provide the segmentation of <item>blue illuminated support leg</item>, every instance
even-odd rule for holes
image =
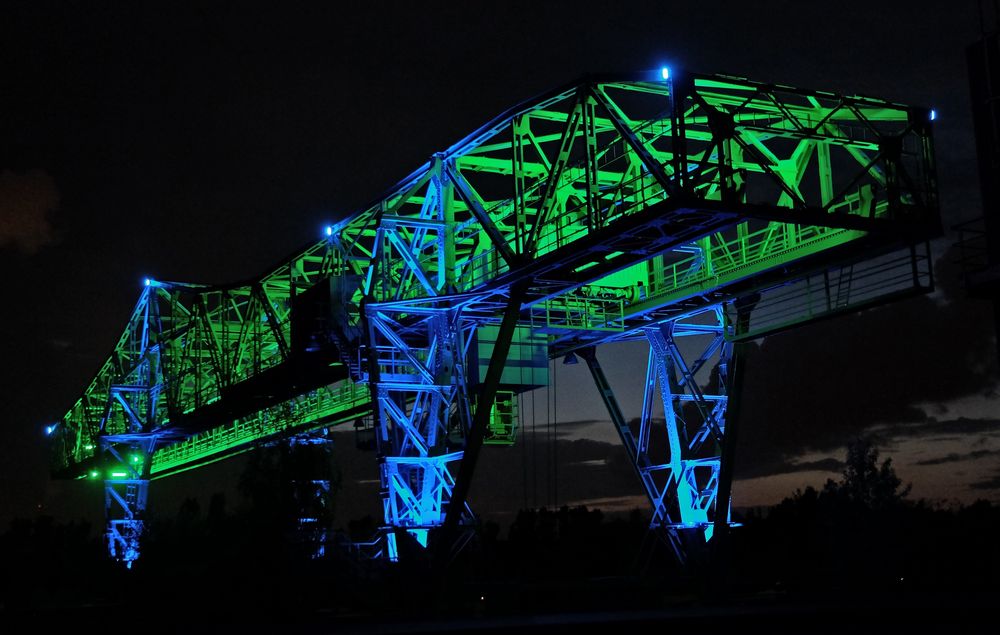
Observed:
[[[300,514],[298,521],[298,531],[310,548],[310,558],[315,559],[325,557],[329,535],[329,529],[322,515],[314,515]],[[329,501],[331,497],[331,482],[326,479],[312,479],[307,482],[309,489],[309,496],[313,506],[322,505],[321,501]]]
[[[650,326],[644,332],[650,347],[646,373],[642,413],[638,421],[626,422],[592,348],[582,351],[622,441],[634,465],[652,506],[651,528],[666,540],[682,563],[686,563],[692,552],[712,540],[716,524],[730,524],[729,486],[724,487],[726,503],[718,505],[725,442],[727,405],[733,388],[729,371],[733,354],[732,327],[723,306],[719,305],[699,314]],[[657,397],[662,405],[664,418],[655,417]]]
[[[143,519],[148,495],[148,480],[142,479],[112,478],[105,480],[105,505],[107,521],[107,541],[109,553],[112,558],[123,563],[130,569],[134,561],[139,558],[144,525]]]
[[[464,363],[474,323],[461,319],[463,304],[452,296],[449,301],[395,302],[369,305],[366,309],[369,332],[369,380],[373,391],[384,519],[385,554],[392,562],[399,558],[401,538],[427,548],[429,531],[443,525],[455,485],[454,466],[463,457],[463,439],[469,428],[470,414]]]
[[[723,506],[730,512],[725,515],[716,515],[713,537],[713,557],[720,573],[724,571],[728,561],[728,553],[731,528],[736,525],[731,521],[732,484],[735,463],[737,439],[739,428],[746,350],[748,343],[746,336],[750,330],[751,313],[761,299],[760,294],[754,293],[736,299],[730,306],[729,318],[733,318],[727,331],[727,336],[731,336],[728,358],[725,364],[720,363],[718,378],[721,385],[725,387],[727,397],[724,421],[724,437],[721,448],[717,506]],[[717,576],[720,580],[725,578],[725,574]]]
[[[698,548],[712,539],[717,520],[728,525],[730,521],[730,507],[728,499],[723,506],[717,506],[722,452],[726,431],[726,412],[729,395],[728,369],[732,358],[732,345],[727,339],[728,321],[722,306],[716,306],[710,311],[681,320],[668,322],[645,330],[650,349],[642,415],[639,422],[640,452],[647,457],[650,469],[663,471],[664,483],[655,493],[652,526],[669,536],[673,545],[688,545],[688,551]],[[662,434],[666,437],[665,445],[658,448],[650,444],[650,437],[656,434],[651,408],[657,383],[664,413]],[[658,452],[658,459],[653,459],[650,452]]]
[[[141,554],[141,543],[145,527],[144,521],[148,498],[150,458],[156,442],[155,435],[109,435],[101,438],[106,450],[117,465],[111,467],[104,481],[105,492],[106,536],[108,552],[112,559],[124,563],[129,570]],[[122,442],[127,440],[127,445]]]
[[[142,300],[142,328],[133,333],[129,346],[133,355],[141,355],[142,361],[133,368],[130,373],[108,388],[106,407],[99,426],[100,455],[106,459],[104,471],[105,487],[106,538],[110,556],[130,569],[140,555],[153,454],[162,435],[153,431],[158,412],[163,406],[164,383],[162,374],[161,349],[156,339],[162,331],[157,304],[151,301],[156,287],[148,282]]]
[[[297,516],[295,520],[298,538],[311,559],[317,559],[325,556],[331,536],[331,525],[333,517],[333,506],[331,471],[330,465],[333,442],[327,435],[327,428],[289,438],[289,448],[292,452],[291,461],[301,463],[301,470],[297,470],[293,473],[291,486],[296,505]],[[304,452],[309,453],[304,456],[295,452]]]

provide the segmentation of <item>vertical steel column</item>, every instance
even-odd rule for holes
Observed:
[[[296,529],[300,541],[308,549],[309,555],[312,559],[324,557],[330,539],[332,515],[332,484],[326,467],[315,462],[315,456],[311,452],[318,452],[324,461],[329,461],[334,441],[327,436],[325,428],[319,431],[298,435],[289,440],[289,449],[293,451],[299,446],[310,453],[305,464],[307,471],[292,477],[292,492],[296,505]],[[298,458],[293,453],[292,460]]]
[[[444,541],[450,541],[463,510],[479,453],[481,449],[493,406],[510,349],[527,287],[527,283],[518,283],[511,289],[484,381],[479,390],[476,401],[476,409],[468,434],[454,492],[453,504],[447,512]]]
[[[118,467],[111,468],[104,481],[105,494],[106,538],[109,555],[115,560],[123,562],[129,570],[141,554],[141,542],[145,527],[144,520],[148,497],[149,475],[152,454],[155,448],[157,437],[151,434],[131,434],[127,435],[109,435],[101,438],[102,450],[106,451],[117,463]]]
[[[653,507],[651,526],[667,540],[682,563],[687,561],[690,550],[712,540],[716,527],[729,524],[729,502],[733,443],[727,443],[727,412],[734,376],[731,370],[733,347],[726,339],[732,330],[721,305],[698,315],[651,326],[645,330],[650,349],[645,382],[643,409],[639,420],[632,426],[625,419],[592,348],[579,351],[587,362],[599,391]],[[653,405],[657,392],[663,405],[665,419],[661,422],[653,418]]]
[[[717,506],[724,506],[727,510],[726,516],[716,514],[714,530],[718,538],[716,547],[720,552],[725,546],[731,525],[732,480],[734,472],[738,429],[747,342],[738,339],[735,343],[726,343],[729,347],[728,362],[719,361],[718,383],[726,388],[727,400],[725,419],[724,437],[721,441],[720,456],[720,469],[717,499]],[[733,304],[736,314],[736,322],[733,329],[733,336],[737,337],[749,331],[750,314],[760,299],[759,293],[736,299]]]
[[[161,349],[157,340],[161,331],[155,286],[147,285],[142,298],[144,309],[142,328],[134,344],[143,357],[128,376],[119,378],[119,382],[109,387],[107,404],[99,429],[100,454],[109,457],[111,464],[104,472],[106,532],[107,548],[112,559],[123,562],[129,570],[140,556],[152,458],[160,435],[152,431],[163,387]]]
[[[143,519],[148,495],[148,479],[113,478],[105,479],[105,510],[107,522],[106,539],[109,553],[112,558],[125,563],[126,567],[131,569],[133,562],[139,558],[144,525]]]
[[[459,444],[448,436],[457,429],[463,435],[468,429],[468,404],[464,363],[468,341],[466,330],[470,327],[461,319],[462,305],[458,303],[415,301],[366,305],[365,311],[369,328],[369,377],[374,397],[378,455],[385,526],[386,556],[391,560],[398,560],[400,537],[408,537],[423,548],[427,546],[429,530],[442,525],[451,502],[455,483],[450,466],[464,455]]]

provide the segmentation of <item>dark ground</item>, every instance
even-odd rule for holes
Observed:
[[[475,539],[445,568],[426,551],[402,549],[399,565],[360,560],[330,546],[327,558],[310,559],[310,550],[276,511],[286,507],[288,492],[269,479],[244,478],[244,501],[231,512],[221,496],[215,497],[204,514],[193,500],[183,504],[174,518],[150,518],[143,554],[131,572],[106,559],[99,535],[85,524],[59,524],[47,518],[15,522],[0,539],[0,622],[14,632],[66,624],[86,632],[131,625],[145,632],[406,632],[598,632],[613,628],[786,633],[994,633],[993,613],[1000,599],[1000,507],[987,502],[945,509],[909,500],[889,461],[880,462],[871,444],[851,444],[843,478],[818,490],[798,491],[775,507],[744,515],[724,554],[692,549],[689,566],[679,566],[663,542],[647,531],[648,519],[641,511],[617,518],[581,507],[522,511],[506,533],[491,522],[477,527]],[[368,535],[375,521],[365,519],[347,524],[354,540]]]

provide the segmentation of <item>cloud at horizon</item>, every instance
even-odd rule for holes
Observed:
[[[31,170],[24,172],[4,170],[0,172],[0,248],[12,246],[25,255],[33,255],[43,247],[55,241],[49,216],[59,205],[59,195],[53,178],[47,173],[41,170]]]
[[[976,395],[990,403],[995,398],[997,365],[991,305],[968,300],[960,287],[959,274],[948,251],[937,261],[939,297],[921,296],[876,309],[790,330],[762,340],[747,356],[738,450],[739,457],[754,457],[752,464],[740,459],[737,476],[759,475],[769,467],[810,452],[830,452],[841,449],[851,437],[870,434],[885,436],[925,436],[947,433],[966,435],[1000,429],[997,421],[960,418],[950,422],[938,421],[927,411],[949,413],[948,402]]]

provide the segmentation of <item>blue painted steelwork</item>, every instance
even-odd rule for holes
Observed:
[[[717,523],[729,523],[730,512],[728,499],[723,510],[717,509],[723,446],[726,432],[726,415],[730,392],[735,389],[730,380],[729,370],[733,356],[733,325],[723,303],[678,319],[653,323],[642,330],[649,347],[641,416],[634,424],[625,419],[596,357],[594,348],[583,349],[580,354],[586,359],[609,413],[644,488],[653,510],[650,526],[668,541],[680,561],[686,560],[691,537],[706,543],[711,540]],[[663,408],[663,419],[655,416],[657,400]]]
[[[150,459],[158,441],[158,435],[138,432],[132,434],[106,435],[100,439],[103,447],[119,466],[110,470],[104,480],[107,548],[111,557],[123,563],[130,569],[141,553],[141,540],[144,530],[148,496]],[[99,472],[92,472],[92,476],[97,476]]]
[[[706,541],[711,539],[716,515],[721,512],[716,507],[721,462],[719,449],[725,438],[725,419],[729,388],[727,371],[732,355],[732,344],[725,338],[731,331],[721,304],[710,311],[681,321],[670,321],[644,330],[650,345],[642,413],[639,423],[638,464],[654,508],[652,524],[674,534],[693,531],[701,533]],[[668,441],[665,453],[652,454],[649,441],[655,425],[652,415],[652,404],[657,383],[664,412],[663,423]],[[669,474],[668,486],[658,487],[651,473],[658,470],[667,470]],[[703,388],[699,383],[699,375],[713,375]],[[697,323],[697,317],[710,316],[707,324]],[[695,357],[689,357],[692,343],[699,352]],[[681,341],[687,344],[688,356],[682,350]],[[671,502],[676,504],[676,514],[671,514]],[[728,507],[723,513],[729,517]]]
[[[130,340],[128,350],[140,361],[121,383],[109,387],[107,401],[100,424],[98,442],[115,466],[106,470],[104,482],[105,491],[106,537],[109,554],[113,559],[123,562],[129,569],[140,554],[140,540],[144,530],[152,456],[161,440],[172,438],[166,431],[152,431],[152,425],[164,388],[159,347],[153,339],[150,325],[159,320],[156,304],[150,301],[161,283],[146,277],[136,312],[143,319],[143,326]],[[91,472],[92,477],[100,476],[100,472]]]
[[[114,472],[105,482],[105,501],[107,520],[107,530],[106,537],[109,554],[113,559],[123,562],[129,569],[138,558],[140,554],[140,540],[144,531],[144,517],[148,495],[148,479],[135,479],[116,477],[121,472]]]
[[[387,555],[393,561],[399,557],[396,530],[404,530],[421,546],[427,546],[428,531],[443,524],[455,482],[450,467],[463,458],[462,442],[471,422],[465,366],[475,322],[462,313],[483,298],[476,296],[457,298],[453,296],[444,301],[418,301],[368,304],[365,311],[371,345],[367,350],[369,374],[365,379],[370,383],[374,404]]]

